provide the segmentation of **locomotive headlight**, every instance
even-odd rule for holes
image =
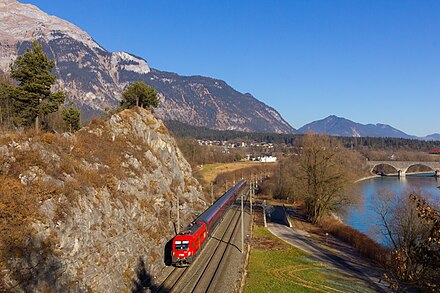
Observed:
[[[191,252],[188,252],[188,256],[191,256]]]

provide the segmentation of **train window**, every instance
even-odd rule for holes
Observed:
[[[188,250],[189,246],[189,241],[175,241],[175,246],[176,250]]]

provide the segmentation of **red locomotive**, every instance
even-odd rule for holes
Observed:
[[[212,233],[236,197],[246,184],[246,180],[242,180],[224,194],[210,207],[199,216],[193,222],[177,235],[174,238],[172,242],[172,264],[176,266],[184,266],[188,265],[194,261],[196,257],[202,249],[208,238]]]

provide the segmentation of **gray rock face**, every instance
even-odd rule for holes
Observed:
[[[68,96],[81,110],[84,117],[89,118],[119,104],[121,93],[128,84],[137,81],[144,81],[158,90],[162,96],[157,112],[162,119],[178,120],[189,124],[224,130],[234,130],[264,132],[293,133],[297,131],[287,123],[276,110],[255,99],[252,95],[237,92],[223,81],[201,76],[182,76],[172,73],[151,69],[145,60],[125,52],[109,52],[94,41],[88,34],[72,24],[56,17],[48,15],[33,5],[23,4],[13,0],[3,0],[0,4],[0,71],[9,71],[9,64],[29,47],[34,39],[43,44],[43,48],[50,58],[55,60],[55,73],[58,77],[56,87],[66,92]]]
[[[50,197],[35,203],[40,217],[33,222],[34,239],[41,243],[54,243],[44,261],[43,271],[58,276],[51,281],[37,275],[29,282],[31,291],[41,291],[48,286],[55,291],[125,292],[145,281],[146,274],[154,279],[165,266],[164,251],[166,244],[174,235],[176,219],[176,198],[180,200],[180,214],[182,225],[190,222],[196,213],[206,208],[200,185],[192,176],[191,169],[164,125],[147,110],[137,108],[113,115],[107,121],[98,121],[72,135],[45,135],[42,140],[35,138],[13,140],[0,147],[0,169],[2,175],[19,180],[23,186],[40,185],[55,189]],[[37,251],[36,255],[15,259],[8,267],[26,267],[25,259],[32,259],[41,254],[40,244],[34,244],[31,249]],[[6,276],[9,284],[14,284],[14,275],[10,274]],[[30,156],[35,159],[28,163]]]

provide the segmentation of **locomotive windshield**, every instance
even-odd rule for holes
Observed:
[[[178,250],[188,250],[189,246],[189,241],[175,241],[175,249]]]

